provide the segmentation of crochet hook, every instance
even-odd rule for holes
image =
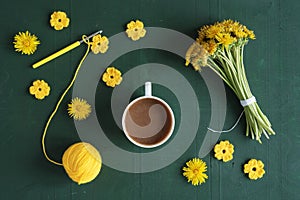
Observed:
[[[32,65],[33,68],[37,68],[46,63],[69,51],[70,51],[75,48],[79,46],[80,44],[84,42],[83,38],[82,40],[78,41],[77,41],[66,47],[47,57]],[[90,35],[86,38],[88,40],[94,36],[98,34],[101,34],[102,32],[102,30],[98,31]]]

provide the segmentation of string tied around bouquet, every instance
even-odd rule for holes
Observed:
[[[238,124],[240,120],[244,113],[244,110],[243,110],[238,118],[234,124],[231,128],[227,130],[223,130],[219,131],[220,130],[215,130],[211,128],[208,127],[207,129],[212,132],[217,133],[227,133],[232,131]],[[257,102],[255,96],[253,96],[249,98],[244,100],[240,100],[240,104],[244,107],[243,108],[252,104],[256,102]]]
[[[240,100],[240,104],[244,107],[245,107],[252,104],[256,102],[256,100],[255,96],[253,96],[249,98],[244,100]]]
[[[71,81],[62,94],[57,103],[53,111],[49,117],[45,126],[42,137],[42,145],[43,153],[46,159],[50,162],[56,165],[63,166],[66,172],[71,179],[78,184],[82,184],[87,183],[91,181],[96,178],[100,171],[101,170],[102,162],[100,154],[97,149],[90,144],[85,142],[79,142],[72,145],[64,152],[61,163],[53,160],[49,157],[46,151],[45,140],[48,128],[52,120],[59,108],[65,96],[70,89],[73,85],[76,79],[80,69],[90,50],[92,42],[89,42],[89,37],[83,34],[82,41],[87,45],[87,49],[84,55],[80,61],[78,65]]]

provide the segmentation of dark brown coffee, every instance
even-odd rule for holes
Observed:
[[[145,98],[138,100],[133,104],[129,108],[125,116],[125,127],[128,134],[130,138],[139,143],[145,145],[154,145],[161,142],[163,140],[169,135],[172,130],[173,122],[172,114],[168,108],[168,107],[158,100],[153,98]]]

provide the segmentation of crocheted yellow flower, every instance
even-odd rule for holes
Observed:
[[[68,27],[70,20],[67,16],[65,12],[60,11],[56,11],[51,15],[50,24],[53,28],[54,27],[55,30],[61,30],[66,27]]]
[[[105,70],[107,71],[103,74],[102,79],[106,84],[106,85],[111,87],[115,87],[115,86],[120,84],[122,80],[121,72],[117,69],[113,67],[109,67]]]
[[[183,176],[185,176],[188,180],[188,182],[192,182],[192,185],[196,186],[197,185],[204,183],[205,181],[208,177],[204,172],[208,171],[207,170],[207,166],[205,162],[198,158],[193,158],[193,159],[187,162],[186,165],[188,167],[183,167]]]
[[[264,163],[260,160],[252,159],[250,160],[249,160],[247,164],[244,165],[244,173],[248,173],[248,177],[253,180],[257,180],[258,178],[262,178],[265,173],[264,167]]]
[[[144,30],[144,26],[143,22],[142,22],[138,20],[134,21],[131,21],[131,22],[127,24],[127,28],[126,32],[128,37],[132,39],[134,41],[138,40],[143,37],[145,36],[146,32],[145,28]]]
[[[77,97],[73,99],[72,100],[70,104],[68,104],[68,114],[76,120],[81,120],[85,119],[90,115],[91,111],[91,105],[87,103],[87,101],[83,99]]]
[[[50,94],[50,87],[47,82],[46,82],[43,80],[37,80],[33,82],[32,86],[30,86],[29,90],[30,94],[36,96],[34,97],[40,100],[44,99],[44,98]]]
[[[233,159],[234,147],[227,139],[226,141],[222,141],[218,144],[216,144],[214,148],[215,156],[218,160],[223,160],[223,162],[227,162]]]
[[[13,45],[14,43],[14,47],[17,52],[22,52],[20,53],[25,54],[29,55],[32,54],[36,51],[37,47],[40,43],[40,42],[36,36],[31,34],[30,32],[26,31],[25,33],[23,32],[19,32],[19,34],[15,35]]]
[[[108,47],[109,42],[108,38],[106,36],[102,36],[99,34],[97,35],[92,38],[91,49],[94,54],[98,54],[99,52],[101,53],[105,53],[107,50],[109,46]]]

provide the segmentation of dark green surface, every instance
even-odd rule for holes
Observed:
[[[298,64],[299,53],[300,3],[296,0],[285,1],[275,0],[265,1],[210,0],[160,1],[156,0],[134,1],[107,1],[99,0],[77,1],[18,1],[2,1],[0,16],[0,69],[1,119],[0,128],[1,132],[0,139],[1,164],[0,199],[208,199],[262,199],[273,200],[286,199],[295,200],[300,199],[299,190],[300,174],[299,147],[300,139],[299,134],[300,72]],[[100,175],[91,183],[79,186],[69,179],[62,168],[49,163],[44,157],[41,150],[41,136],[44,125],[60,94],[69,82],[74,70],[85,50],[82,46],[37,70],[31,69],[31,64],[64,46],[80,38],[81,34],[88,34],[102,28],[108,37],[123,31],[127,22],[138,17],[146,26],[163,27],[176,30],[192,37],[196,37],[196,29],[202,25],[226,18],[231,18],[239,21],[255,31],[257,39],[247,46],[245,60],[247,75],[252,89],[262,109],[268,116],[277,134],[267,141],[263,138],[263,146],[245,137],[244,132],[245,127],[243,120],[232,133],[222,135],[220,139],[229,139],[235,146],[234,160],[228,163],[219,162],[211,154],[204,158],[208,165],[208,181],[199,187],[194,187],[181,176],[181,168],[187,160],[197,156],[203,138],[202,134],[210,119],[209,99],[205,86],[192,86],[202,88],[197,94],[201,105],[201,124],[196,140],[191,146],[178,160],[167,167],[158,171],[144,174],[134,174],[119,172],[104,165]],[[47,139],[47,147],[50,155],[56,160],[60,160],[63,152],[70,144],[79,141],[73,121],[68,118],[65,111],[66,106],[71,97],[69,92],[50,128]],[[15,34],[27,30],[35,34],[42,40],[35,55],[27,56],[14,52],[12,41]],[[242,165],[250,158],[262,159],[265,164],[266,173],[262,180],[251,181],[242,173]],[[52,86],[51,95],[42,101],[37,101],[26,91],[34,79],[44,79]],[[71,20],[70,27],[61,31],[54,31],[48,24],[50,14],[56,10],[66,11]],[[230,90],[227,90],[228,107],[225,127],[229,127],[242,111],[237,100]],[[138,58],[134,61],[125,58],[115,61],[127,68],[133,61],[135,65],[156,61],[155,52],[141,51]],[[162,56],[161,63],[177,62],[176,67],[182,65],[184,61],[175,57]],[[196,82],[205,83],[191,69],[186,70],[192,84]],[[109,91],[103,88],[104,92],[98,96],[104,95],[104,101],[109,102]],[[110,139],[118,144],[118,138],[114,137]]]

